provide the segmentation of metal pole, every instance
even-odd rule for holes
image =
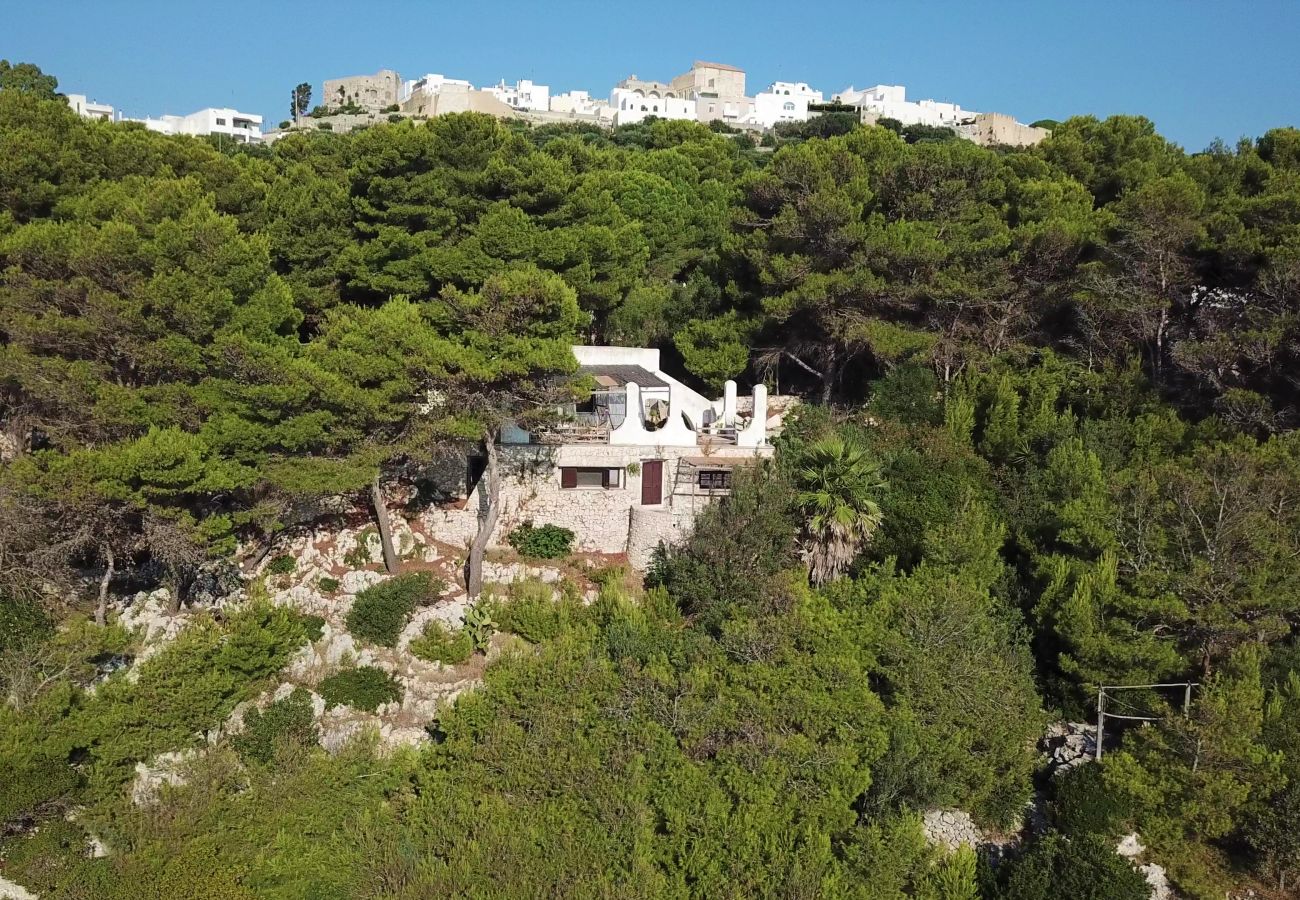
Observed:
[[[1095,754],[1095,760],[1100,761],[1102,757],[1102,750],[1104,730],[1104,718],[1105,714],[1104,709],[1105,693],[1103,687],[1099,687],[1098,694],[1098,701],[1097,730]]]
[[[1184,715],[1189,717],[1190,711],[1190,707],[1192,687],[1192,683],[1187,683],[1185,687],[1184,698]]]

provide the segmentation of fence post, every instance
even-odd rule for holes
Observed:
[[[1102,757],[1102,748],[1104,732],[1104,711],[1105,693],[1104,686],[1099,686],[1097,708],[1098,712],[1097,719],[1097,729],[1095,755],[1095,760],[1100,761]]]

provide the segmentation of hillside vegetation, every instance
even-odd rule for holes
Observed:
[[[47,898],[618,897],[1145,898],[1148,886],[1112,848],[1133,830],[1188,897],[1218,898],[1235,887],[1286,896],[1300,878],[1300,134],[1295,128],[1189,155],[1137,117],[1067,119],[1036,149],[1009,150],[843,122],[783,130],[774,152],[691,123],[656,121],[610,131],[565,126],[525,127],[470,113],[236,148],[76,118],[41,77],[7,78],[0,69],[0,705],[0,872]],[[597,601],[475,608],[478,639],[434,625],[411,648],[450,665],[484,649],[492,626],[521,634],[488,659],[484,684],[429,721],[427,744],[390,753],[365,736],[332,754],[318,746],[309,697],[296,691],[246,717],[242,735],[222,727],[236,707],[263,695],[320,624],[260,598],[215,608],[222,573],[269,550],[272,537],[316,523],[340,494],[362,508],[455,442],[482,441],[582,390],[570,344],[654,345],[701,386],[762,381],[804,397],[769,463],[742,477],[682,546],[663,550],[643,586],[606,578]],[[1196,681],[1188,711],[1181,692],[1130,691],[1112,711],[1155,719],[1115,725],[1105,758],[1048,779],[1034,745],[1050,720],[1094,717],[1098,685]],[[919,823],[926,810],[963,809],[992,837],[1018,832],[1031,798],[1042,819],[999,864],[928,845]],[[150,654],[113,616],[113,597],[161,584],[192,622]],[[435,581],[410,575],[371,589],[353,617],[371,642],[388,648]],[[397,694],[391,678],[364,665],[336,675],[328,702],[378,706]],[[180,753],[185,780],[132,799],[136,764]]]

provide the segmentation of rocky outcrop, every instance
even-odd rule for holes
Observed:
[[[0,875],[0,900],[38,900],[38,895],[29,891],[20,885]]]
[[[191,617],[187,612],[170,613],[171,597],[169,589],[161,588],[148,593],[140,592],[127,600],[116,622],[140,638],[141,648],[135,659],[137,665],[159,651],[185,628]],[[134,670],[127,677],[134,674]]]
[[[1096,751],[1096,727],[1085,723],[1058,722],[1050,724],[1040,742],[1039,748],[1045,755],[1045,767],[1050,774],[1056,775],[1094,759]]]
[[[136,776],[131,789],[132,802],[138,806],[145,806],[154,802],[161,787],[165,785],[177,786],[184,785],[187,779],[186,770],[189,764],[201,753],[197,750],[172,751],[160,754],[148,763],[138,762],[135,768]]]
[[[1161,866],[1151,862],[1141,863],[1137,860],[1147,850],[1141,843],[1138,833],[1131,833],[1120,840],[1116,848],[1117,854],[1131,861],[1144,876],[1151,890],[1151,900],[1173,900],[1176,896],[1167,878],[1166,870]]]

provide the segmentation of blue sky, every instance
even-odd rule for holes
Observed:
[[[1024,121],[1080,114],[1142,113],[1153,119],[1162,133],[1194,151],[1218,136],[1230,141],[1280,125],[1300,125],[1300,0],[932,0],[807,0],[803,2],[607,2],[558,0],[548,3],[418,0],[299,2],[295,0],[167,0],[0,0],[0,57],[35,62],[60,78],[61,90],[87,94],[135,116],[189,112],[205,106],[231,106],[265,115],[269,125],[285,118],[291,86],[303,80],[319,85],[327,78],[393,67],[407,78],[434,71],[480,84],[523,77],[551,85],[553,91],[584,87],[599,96],[628,74],[664,79],[685,70],[695,58],[731,63],[747,70],[750,94],[775,79],[807,81],[829,94],[850,84],[905,83],[911,99],[933,97],[982,111],[1007,111]]]

